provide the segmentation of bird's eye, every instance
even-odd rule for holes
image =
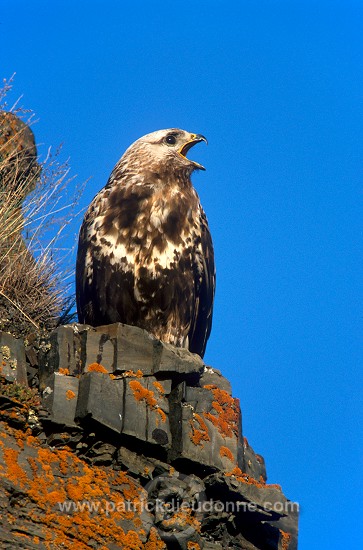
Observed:
[[[175,145],[176,141],[176,137],[174,135],[170,134],[166,136],[165,141],[168,145]]]

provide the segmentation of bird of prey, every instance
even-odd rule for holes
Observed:
[[[203,356],[211,329],[215,281],[214,252],[207,220],[190,178],[193,170],[206,170],[202,165],[186,157],[187,151],[196,144],[207,140],[204,136],[173,128],[154,132],[141,137],[129,147],[114,168],[106,185],[94,198],[86,213],[79,236],[76,272],[76,293],[79,322],[97,326],[119,322],[143,328],[159,339]]]

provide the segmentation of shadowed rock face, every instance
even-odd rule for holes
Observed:
[[[13,193],[19,193],[20,202],[22,202],[27,194],[35,188],[35,183],[40,174],[41,169],[37,161],[37,152],[34,135],[30,127],[26,124],[14,114],[10,112],[0,111],[0,162],[2,165],[0,180],[0,185],[10,184],[7,178],[11,172],[11,185]]]
[[[37,346],[12,339],[11,335],[2,335],[0,342],[1,385],[0,409],[4,430],[0,447],[0,513],[7,518],[0,529],[0,545],[5,548],[85,548],[156,548],[205,549],[292,550],[297,548],[297,505],[286,499],[278,485],[267,485],[264,459],[256,454],[242,435],[241,413],[238,399],[232,397],[230,383],[216,370],[206,366],[198,356],[160,341],[140,328],[119,324],[96,328],[76,324],[60,327],[47,338],[37,341]],[[30,386],[35,389],[27,388],[23,378],[27,371]]]

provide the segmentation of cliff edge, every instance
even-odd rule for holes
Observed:
[[[161,342],[140,328],[119,324],[95,328],[73,324],[59,327],[49,335],[34,334],[25,341],[0,332],[0,513],[1,517],[0,536],[1,547],[5,549],[150,549],[200,549],[293,550],[297,548],[297,504],[288,500],[282,493],[280,486],[267,484],[264,459],[253,451],[243,436],[239,400],[233,397],[229,381],[216,369],[206,366],[197,355]]]

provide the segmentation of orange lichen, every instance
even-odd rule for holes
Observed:
[[[71,454],[67,451],[63,450],[59,450],[58,454],[59,460],[59,469],[62,475],[66,477],[71,467],[71,466],[68,462],[68,458]],[[73,468],[74,470],[74,466],[73,464]]]
[[[159,414],[163,423],[166,421],[166,416],[165,412],[161,410],[158,404],[157,400],[154,396],[154,392],[144,387],[140,382],[132,379],[129,383],[131,389],[132,389],[135,400],[140,401],[138,402],[144,401],[149,408]]]
[[[199,414],[195,413],[193,415],[193,419],[190,420],[190,424],[192,429],[191,433],[189,435],[191,440],[195,445],[199,445],[204,446],[202,441],[210,441],[210,437],[208,433],[208,429],[206,424],[202,417]],[[200,428],[196,428],[195,421],[198,422]]]
[[[230,396],[227,392],[211,385],[206,385],[205,388],[212,391],[214,399],[212,403],[213,409],[215,410],[216,414],[208,412],[204,413],[204,417],[213,423],[223,437],[232,437],[234,435],[238,436],[239,417],[240,413],[239,404],[239,400]]]
[[[13,528],[12,533],[13,536],[28,540],[30,540],[30,535],[27,534],[22,532],[17,531],[14,529]],[[22,541],[23,544],[26,541]]]
[[[40,445],[40,444],[39,440],[35,437],[31,435],[27,435],[26,440],[26,444],[30,446],[36,446]]]
[[[266,484],[266,487],[277,489],[277,490],[282,491],[282,489],[281,485],[277,484]],[[262,476],[261,477],[263,480]]]
[[[75,399],[76,395],[72,390],[67,390],[66,395],[67,400]]]
[[[291,534],[287,533],[280,529],[280,531],[279,529],[282,539],[282,550],[288,550],[288,549],[290,545],[291,538]]]
[[[71,452],[66,450],[54,450],[32,445],[32,439],[26,436],[20,438],[20,431],[7,426],[6,431],[11,437],[10,443],[16,446],[16,439],[22,439],[27,446],[26,453],[17,449],[0,447],[0,453],[6,468],[0,472],[0,476],[4,477],[16,487],[20,488],[24,499],[29,499],[27,510],[28,517],[38,525],[40,529],[44,528],[43,535],[44,546],[49,550],[60,547],[68,550],[72,550],[76,545],[78,550],[85,550],[90,547],[90,542],[100,548],[106,549],[110,543],[132,550],[140,550],[145,547],[150,550],[166,548],[155,532],[150,535],[147,543],[143,543],[140,537],[145,536],[136,504],[141,505],[140,497],[143,490],[124,472],[118,472],[95,466],[90,467]],[[99,508],[90,510],[84,504],[82,509],[71,509],[64,513],[60,512],[59,503],[68,502],[72,503],[94,503]],[[124,531],[121,526],[123,520],[129,520],[135,524],[135,530]],[[119,505],[127,501],[133,503],[134,507],[130,509]],[[106,505],[115,503],[115,509],[105,513]],[[16,525],[16,520],[9,512],[8,521]]]
[[[147,550],[162,550],[167,548],[166,545],[160,538],[155,527],[151,527],[148,540],[146,543],[144,547]]]
[[[12,482],[19,485],[22,488],[26,486],[27,479],[27,475],[23,468],[18,464],[18,460],[20,451],[11,448],[3,449],[3,455],[5,464],[7,468],[6,477]]]
[[[165,529],[174,528],[176,524],[183,528],[187,525],[191,526],[198,532],[200,531],[201,527],[200,521],[194,516],[192,508],[182,507],[182,508],[173,513],[171,517],[163,520],[163,525]]]
[[[224,446],[221,446],[220,451],[220,455],[221,457],[225,457],[231,461],[231,462],[235,462],[235,460],[232,452],[231,451],[231,450]]]
[[[24,439],[20,437],[16,439],[17,444],[19,447],[19,448],[23,450],[24,448]]]
[[[67,368],[59,368],[58,373],[58,374],[65,375],[69,375],[70,373],[69,369]]]
[[[99,470],[96,471],[87,465],[84,465],[83,470],[83,476],[78,476],[68,480],[65,486],[66,491],[69,499],[77,501],[80,501],[88,499],[101,498],[110,493],[109,489],[104,487],[107,482],[107,476],[106,472]]]
[[[153,384],[153,385],[158,391],[161,395],[164,395],[165,393],[165,391],[163,387],[158,381],[154,381]]]
[[[102,365],[98,363],[94,362],[96,363],[91,363],[91,364],[87,366],[86,371],[91,372],[97,372],[104,373],[108,374],[109,373],[107,369]]]
[[[157,401],[154,396],[154,392],[144,387],[140,382],[136,381],[130,381],[129,384],[133,391],[134,397],[137,401],[145,401],[149,407],[153,408],[157,405]]]
[[[157,407],[156,411],[159,415],[160,416],[163,423],[167,422],[166,421],[166,417],[167,418],[166,414],[162,409],[158,408]]]
[[[213,390],[218,388],[219,387],[215,384],[207,384],[202,386],[204,387],[203,388],[210,390]]]
[[[142,378],[143,376],[143,372],[139,369],[135,372],[132,370],[125,371],[123,374],[123,377],[133,377]]]
[[[187,544],[187,549],[190,550],[200,550],[200,545],[196,542],[189,541]]]
[[[260,482],[256,480],[252,477],[242,471],[239,467],[235,467],[232,471],[225,473],[226,478],[227,477],[234,476],[238,481],[246,484],[253,485],[260,488],[265,487],[266,487],[264,480],[260,481]]]
[[[263,488],[276,489],[280,491],[282,490],[280,485],[276,484],[266,484],[266,482],[261,475],[258,481],[251,476],[244,472],[238,467],[236,467],[231,471],[224,474],[226,477],[233,476],[239,481],[246,484],[253,485],[259,488]]]

